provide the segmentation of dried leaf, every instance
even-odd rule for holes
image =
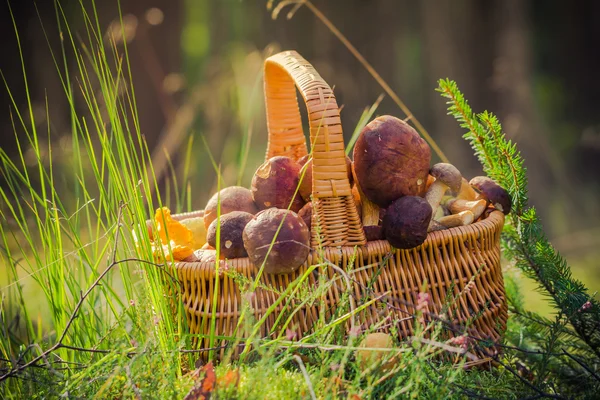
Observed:
[[[194,386],[188,393],[184,398],[184,400],[206,400],[210,399],[211,395],[215,388],[216,380],[216,376],[212,362],[210,362],[198,370],[195,371],[193,375],[196,376],[196,382]]]

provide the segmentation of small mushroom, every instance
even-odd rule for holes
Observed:
[[[298,213],[298,215],[305,223],[310,231],[311,230],[312,222],[312,217],[313,209],[312,202],[307,202]]]
[[[374,349],[393,349],[393,342],[392,337],[388,334],[380,332],[376,332],[366,335],[359,345],[359,349],[355,353],[356,360],[358,365],[361,369],[365,369],[376,363],[380,362],[387,358],[390,358],[390,352],[385,351],[371,350]],[[395,363],[392,356],[391,359],[386,362],[382,365],[382,369],[385,370],[391,368]]]
[[[494,181],[487,177],[483,176],[479,176],[472,179],[469,184],[481,192],[481,197],[490,203],[498,210],[502,212],[506,215],[510,213],[511,210],[512,200],[508,192]]]
[[[384,240],[384,235],[382,226],[378,225],[370,225],[366,226],[363,226],[363,230],[367,241]]]
[[[252,263],[259,269],[264,263],[264,271],[268,273],[281,274],[293,272],[306,262],[310,249],[309,244],[310,236],[308,228],[302,219],[294,212],[282,209],[271,208],[260,212],[247,224],[243,232],[243,242]]]
[[[223,189],[211,197],[204,210],[203,220],[206,230],[217,217],[217,208],[220,201],[220,214],[223,215],[233,211],[243,211],[255,215],[259,210],[253,199],[251,190],[238,186],[231,186]]]
[[[429,224],[431,220],[432,212],[430,204],[423,198],[416,196],[405,196],[396,200],[387,208],[386,213],[383,219],[383,232],[385,237],[394,248],[405,249],[409,249],[417,246],[421,244],[425,241]]]
[[[430,223],[428,227],[428,232],[431,232],[443,230],[447,229],[444,225],[440,224],[436,219],[433,219]]]
[[[244,245],[242,236],[244,229],[247,224],[253,217],[251,213],[235,211],[222,216],[218,219],[212,222],[207,232],[207,243],[216,249],[217,243],[217,226],[220,222],[220,238],[219,245],[221,257],[229,259],[246,257],[247,253]]]
[[[448,203],[448,208],[452,214],[457,214],[463,211],[470,210],[473,214],[475,219],[479,218],[485,210],[488,204],[486,200],[483,199],[471,201],[461,199],[457,199]]]
[[[302,208],[304,202],[297,190],[299,183],[299,179],[300,165],[289,157],[279,156],[271,158],[263,163],[257,170],[254,175],[252,182],[252,196],[258,208],[262,210],[274,207],[285,209],[289,207],[292,211],[297,212]]]
[[[467,225],[471,224],[474,220],[474,215],[471,211],[467,210],[468,211],[463,211],[459,213],[446,216],[441,218],[436,221],[437,223],[445,228],[450,228]],[[431,229],[434,230],[440,230],[438,229]]]
[[[426,193],[425,198],[430,205],[434,214],[435,214],[446,191],[450,189],[453,195],[457,195],[461,187],[461,183],[462,177],[458,169],[451,164],[447,163],[437,163],[431,168],[430,173],[436,180],[431,185]]]

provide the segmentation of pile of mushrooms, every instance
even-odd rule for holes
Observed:
[[[430,167],[431,153],[429,146],[412,127],[400,119],[390,116],[381,116],[367,124],[357,140],[353,153],[354,161],[346,157],[347,172],[355,203],[368,241],[387,239],[395,248],[406,249],[417,247],[425,241],[429,232],[467,225],[487,216],[491,210],[496,209],[508,214],[511,208],[511,199],[508,193],[490,178],[479,176],[468,182],[454,165],[441,162]],[[203,217],[178,221],[172,218],[167,208],[159,209],[155,217],[158,230],[156,248],[166,254],[170,248],[175,259],[195,262],[216,261],[217,251],[221,259],[248,257],[256,267],[263,267],[266,273],[291,273],[306,262],[310,249],[309,245],[312,217],[312,158],[306,156],[297,161],[288,157],[276,156],[264,162],[255,172],[250,189],[238,186],[227,187],[214,194],[205,207]]]
[[[395,248],[406,249],[416,247],[424,242],[429,232],[467,225],[487,216],[487,210],[497,209],[508,215],[511,207],[511,198],[505,189],[487,177],[475,177],[469,183],[456,167],[447,163],[438,163],[429,168],[431,157],[430,148],[412,127],[400,119],[390,116],[381,116],[370,122],[361,132],[354,149],[354,170],[356,190],[360,198],[363,226],[368,240],[387,239]]]

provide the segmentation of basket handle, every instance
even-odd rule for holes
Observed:
[[[351,192],[351,188],[347,175],[342,128],[338,106],[332,90],[329,86],[309,63],[295,51],[285,51],[269,57],[265,62],[265,83],[264,87],[268,130],[268,142],[266,159],[280,155],[291,157],[296,160],[307,154],[307,149],[296,92],[296,87],[304,100],[308,114],[313,164],[313,220],[320,228],[320,232],[313,228],[312,246],[345,246],[364,245],[366,241],[362,227]]]

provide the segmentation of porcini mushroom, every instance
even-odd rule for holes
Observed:
[[[295,213],[289,210],[270,208],[258,213],[246,226],[243,232],[243,241],[249,257],[256,268],[260,268],[264,263],[264,272],[279,274],[295,272],[307,259],[310,249],[309,244],[310,236],[308,228],[302,219]]]
[[[355,175],[360,188],[367,198],[380,207],[386,207],[395,200],[403,196],[418,196],[423,194],[427,179],[431,157],[431,151],[427,144],[412,127],[400,119],[390,116],[380,116],[365,126],[356,142],[353,152]],[[365,207],[363,202],[363,220]]]
[[[441,218],[436,221],[437,223],[445,228],[450,228],[467,225],[471,224],[474,220],[474,215],[471,211],[467,210],[459,213],[446,216]],[[435,230],[439,230],[437,224],[436,227],[431,229],[430,231]]]
[[[312,217],[313,209],[312,202],[307,202],[298,213],[298,215],[305,223],[306,224],[309,231],[311,230],[312,222]]]
[[[415,247],[421,244],[425,241],[429,224],[431,220],[432,212],[430,204],[423,198],[416,196],[405,196],[396,200],[387,208],[386,213],[383,219],[383,234],[394,248],[407,249]]]
[[[469,184],[481,192],[480,196],[487,201],[497,209],[506,215],[509,214],[511,210],[512,200],[508,192],[494,181],[488,177],[482,176],[472,178]]]
[[[355,353],[356,361],[361,369],[365,369],[371,366],[372,364],[380,362],[386,358],[390,357],[390,353],[385,351],[371,350],[374,349],[393,349],[393,342],[392,337],[388,334],[380,332],[376,332],[366,335],[359,345],[359,349]],[[394,364],[394,360],[392,358],[382,365],[382,369],[385,370],[391,368]]]
[[[220,214],[223,215],[233,211],[243,211],[255,215],[259,210],[253,199],[251,190],[238,186],[231,186],[223,189],[211,197],[204,210],[203,220],[206,230],[217,217],[217,207],[220,202]]]
[[[475,220],[484,212],[487,206],[487,201],[483,199],[471,201],[459,199],[448,202],[448,208],[452,214],[457,214],[463,211],[472,211]]]
[[[207,243],[213,247],[217,248],[217,226],[220,222],[220,240],[219,242],[220,256],[229,259],[246,257],[247,253],[244,245],[242,236],[244,229],[247,224],[254,217],[250,213],[239,211],[233,211],[233,212],[223,215],[218,219],[214,220],[209,227],[207,234]]]
[[[289,207],[292,211],[297,212],[302,208],[304,202],[297,190],[299,183],[299,179],[300,165],[290,158],[282,156],[277,156],[271,158],[263,163],[257,170],[254,175],[252,182],[252,196],[258,208],[262,210],[274,207],[285,209]]]
[[[447,190],[450,189],[453,195],[457,195],[461,187],[462,177],[458,169],[451,164],[447,163],[436,163],[430,170],[430,174],[436,179],[430,186],[426,193],[425,198],[431,206],[434,216],[439,206],[442,198]]]

